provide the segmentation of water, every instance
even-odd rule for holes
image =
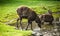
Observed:
[[[42,28],[39,28],[37,24],[38,23],[33,22],[32,25],[33,25],[32,29],[33,27],[32,36],[60,36],[60,25],[59,27],[60,23],[56,23],[55,21],[54,25],[55,24],[53,27],[48,24],[47,26],[47,24],[43,25],[42,24]],[[27,25],[27,23],[26,22],[22,22],[24,31]],[[16,23],[12,24],[10,24],[8,25],[15,26],[16,28]],[[28,30],[31,30],[31,24],[28,28]],[[21,30],[20,28],[19,30]],[[20,25],[19,24],[19,26],[20,26]]]

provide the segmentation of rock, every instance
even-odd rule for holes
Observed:
[[[40,32],[40,28],[36,28],[32,31],[36,32]]]
[[[32,33],[32,36],[43,36],[43,35],[40,30],[40,28],[35,28]]]
[[[54,35],[50,32],[45,32],[44,36],[52,36]]]

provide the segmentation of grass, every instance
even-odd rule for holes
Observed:
[[[29,30],[26,31],[22,30],[24,31],[13,29],[16,27],[6,25],[2,23],[0,23],[0,36],[27,36],[31,35],[32,31],[27,31]]]
[[[8,5],[0,6],[1,7],[0,12],[0,21],[3,23],[5,23],[16,18],[18,18],[18,16],[16,12],[16,10],[18,6],[15,6],[11,5],[11,7],[8,3]],[[47,10],[44,10],[42,7],[44,6],[28,6],[30,7],[34,10],[35,10],[37,14],[42,14],[47,12]],[[52,10],[53,12],[57,11],[56,6],[49,6],[51,7],[48,6],[47,8]],[[56,16],[55,13],[54,16]],[[59,15],[58,14],[58,16],[59,16]],[[15,20],[15,22],[16,22],[16,21]]]
[[[6,25],[2,23],[5,23],[17,18],[18,18],[18,16],[16,12],[16,9],[21,5],[26,5],[33,9],[35,11],[36,11],[37,14],[43,14],[47,12],[47,10],[44,10],[43,7],[47,7],[45,8],[50,9],[54,12],[59,11],[60,9],[56,9],[59,8],[60,8],[60,3],[59,5],[60,1],[34,1],[30,0],[32,1],[29,1],[25,0],[27,1],[19,0],[14,0],[10,1],[12,0],[6,1],[8,0],[5,1],[1,0],[0,5],[0,23],[1,21],[0,26],[0,36],[27,36],[31,34],[31,31],[24,31],[13,29],[16,27]],[[59,15],[60,15],[60,14],[54,14],[52,15],[55,17],[60,17]],[[8,24],[16,23],[16,20],[12,21],[14,22],[12,22]],[[23,20],[24,23],[26,20]]]

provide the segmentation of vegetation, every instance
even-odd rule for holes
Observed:
[[[22,30],[24,31],[13,29],[16,27],[5,25],[7,24],[0,23],[0,36],[27,36],[31,35],[32,31],[27,31],[29,30],[26,31]]]
[[[32,31],[22,31],[13,29],[16,28],[11,26],[5,25],[5,23],[10,21],[14,19],[15,19],[14,21],[9,24],[16,23],[16,19],[18,18],[18,16],[16,12],[16,9],[21,5],[26,5],[31,8],[35,11],[36,11],[37,14],[42,14],[47,12],[48,8],[49,9],[53,11],[54,12],[59,11],[60,9],[56,9],[59,8],[60,8],[60,1],[44,1],[34,0],[36,1],[32,0],[0,0],[0,23],[1,21],[0,26],[0,36],[27,36],[32,33],[30,32]],[[59,15],[60,15],[60,14],[54,14],[52,15],[55,17],[60,17]],[[47,10],[44,10],[43,7],[46,7],[47,9]],[[25,22],[25,20],[22,21]]]

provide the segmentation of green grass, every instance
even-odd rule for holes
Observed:
[[[13,2],[5,2],[2,4],[1,2],[0,9],[0,21],[3,23],[7,22],[16,18],[18,18],[18,16],[16,12],[16,9],[21,5],[26,5],[30,7],[31,8],[36,11],[37,14],[42,14],[47,12],[47,10],[44,10],[43,7],[47,7],[45,8],[50,9],[54,12],[56,11],[60,11],[56,8],[60,8],[59,2],[57,1],[26,1],[28,2],[24,1],[13,1],[15,2],[11,1]],[[48,4],[47,5],[47,3],[48,3]],[[58,5],[59,5],[59,6],[58,7]],[[54,16],[55,16],[55,15],[54,14]],[[16,22],[16,21],[15,20],[15,22]]]
[[[22,30],[24,31],[13,29],[16,27],[6,25],[2,23],[0,23],[0,36],[27,36],[31,35],[32,31],[27,31],[29,30],[26,31]]]
[[[56,9],[59,8],[60,8],[60,1],[38,1],[34,0],[36,1],[32,0],[34,1],[30,0],[32,1],[27,0],[29,1],[25,0],[26,1],[22,0],[8,0],[10,1],[4,0],[0,0],[1,1],[0,4],[0,23],[1,21],[0,26],[0,36],[27,36],[31,34],[31,31],[24,31],[13,29],[16,27],[6,25],[2,23],[5,23],[17,18],[18,18],[18,16],[16,12],[16,9],[21,5],[26,5],[31,8],[35,11],[36,11],[37,14],[42,14],[47,12],[47,10],[44,10],[43,7],[47,7],[45,8],[50,9],[54,12],[59,11],[60,9]],[[60,17],[59,14],[53,14],[54,17]],[[12,21],[14,22],[12,22],[8,24],[16,23],[16,20]],[[26,22],[26,20],[23,20],[23,22]]]
[[[18,18],[18,16],[16,12],[16,10],[18,6],[12,6],[8,5],[10,6],[4,5],[6,6],[1,6],[0,13],[0,21],[3,23],[5,23],[16,18]],[[44,6],[28,6],[30,7],[34,10],[35,10],[37,14],[42,14],[47,12],[47,10],[44,10],[42,7]],[[47,8],[52,10],[53,11],[57,11],[57,9],[53,6],[49,7],[49,5]],[[16,20],[15,21],[16,23]]]
[[[1,4],[0,7],[0,22],[5,23],[16,18],[18,18],[18,16],[16,12],[16,9],[21,5],[26,5],[33,9],[35,11],[36,11],[37,14],[42,14],[47,12],[47,10],[44,10],[43,7],[47,7],[45,8],[50,9],[54,12],[59,11],[60,9],[56,9],[59,8],[60,8],[59,1],[24,1],[16,0],[14,1],[15,0],[8,2],[7,1],[2,3],[0,3]],[[56,15],[54,14],[54,17],[58,16]],[[15,20],[13,23],[15,23],[17,21]],[[59,13],[58,15],[59,18]],[[48,4],[47,5],[47,3],[48,3]]]

